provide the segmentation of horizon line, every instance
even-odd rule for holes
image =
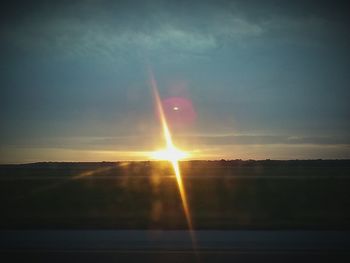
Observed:
[[[226,159],[222,158],[220,159],[191,159],[181,160],[178,162],[221,162],[219,161],[226,162],[238,161],[245,162],[252,162],[275,161],[280,162],[301,161],[350,161],[350,158],[330,158],[324,159],[320,158],[304,159],[272,159],[266,158],[268,159]],[[0,165],[26,165],[31,164],[52,163],[137,163],[154,162],[152,163],[161,162],[168,162],[164,160],[116,160],[114,161],[46,161],[24,162],[2,163],[0,163]]]

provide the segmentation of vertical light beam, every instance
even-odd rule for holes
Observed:
[[[192,220],[188,203],[187,198],[186,192],[184,188],[179,165],[179,158],[177,158],[175,154],[174,157],[169,159],[169,161],[172,165],[175,175],[178,186],[179,192],[183,207],[186,219],[189,229],[192,241],[194,248],[196,248],[196,239],[194,233]],[[152,72],[150,70],[150,79],[153,93],[155,100],[156,105],[163,131],[163,135],[166,143],[166,151],[171,153],[172,152],[177,152],[177,149],[173,143],[170,131],[167,122],[166,118],[158,90],[156,81]]]

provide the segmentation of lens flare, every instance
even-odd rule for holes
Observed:
[[[185,215],[191,236],[194,248],[196,247],[196,240],[194,235],[193,226],[192,220],[185,190],[183,182],[179,165],[179,160],[180,160],[188,156],[188,154],[180,150],[174,145],[170,131],[167,122],[164,111],[159,94],[156,81],[151,71],[150,73],[150,79],[153,92],[157,109],[162,127],[164,137],[166,145],[166,149],[164,150],[155,152],[151,154],[151,157],[158,159],[165,160],[169,161],[172,165],[175,175]]]

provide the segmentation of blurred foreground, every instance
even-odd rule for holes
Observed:
[[[116,163],[41,163],[21,165],[0,165],[0,228],[5,229],[162,229],[188,229],[184,215],[176,181],[171,166],[166,162],[120,162]],[[184,183],[188,198],[195,229],[333,229],[342,230],[350,228],[350,161],[242,161],[192,161],[180,163]]]

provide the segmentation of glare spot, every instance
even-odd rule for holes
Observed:
[[[166,160],[172,162],[176,162],[189,156],[189,154],[178,149],[172,145],[171,146],[164,150],[156,151],[151,154],[151,156],[153,159],[162,160]]]

